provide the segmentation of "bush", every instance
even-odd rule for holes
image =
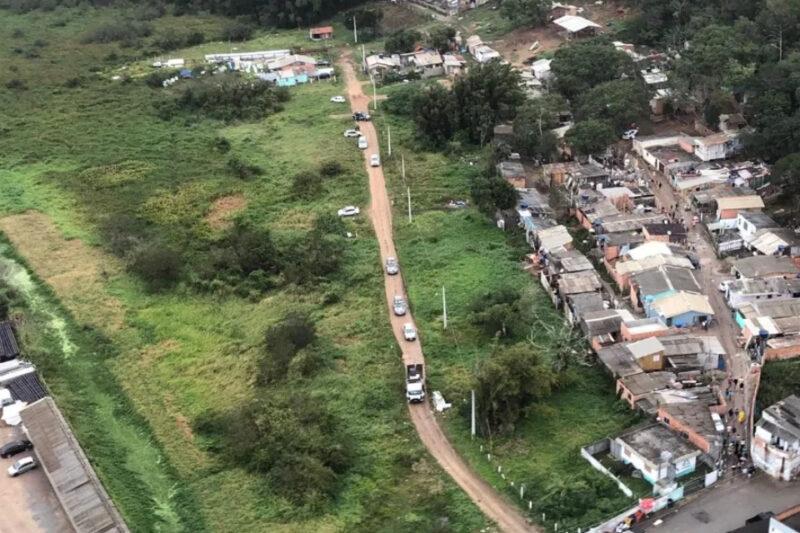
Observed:
[[[145,83],[150,87],[155,88],[163,88],[163,82],[168,79],[178,75],[179,70],[171,69],[162,69],[149,73],[144,79]]]
[[[224,154],[230,151],[231,147],[231,143],[226,138],[222,137],[216,137],[213,142],[213,148],[217,151]]]
[[[340,162],[333,160],[324,162],[320,166],[320,174],[325,177],[331,178],[339,175],[343,172],[343,168]]]
[[[305,199],[315,198],[322,190],[322,176],[318,173],[311,171],[304,171],[294,175],[292,179],[292,193],[297,197]]]
[[[191,32],[186,36],[185,41],[186,46],[196,46],[201,44],[205,42],[205,35],[201,32],[195,31]]]
[[[226,41],[238,41],[236,42],[245,41],[251,39],[255,31],[255,26],[245,20],[240,19],[230,24],[223,29],[221,35],[221,40]]]
[[[236,155],[232,155],[228,160],[227,165],[228,169],[236,176],[242,180],[246,180],[262,174],[264,169],[256,165],[246,162]]]
[[[180,278],[182,262],[180,254],[174,250],[162,244],[154,242],[139,245],[131,252],[128,265],[128,269],[142,279],[151,290],[160,290],[172,286]]]
[[[28,89],[27,85],[25,81],[15,78],[8,81],[5,85],[7,89],[12,90],[23,91]]]
[[[88,43],[133,42],[140,38],[152,35],[152,26],[148,23],[129,20],[121,20],[106,24],[95,29],[85,36],[81,42]]]
[[[285,380],[290,365],[298,352],[314,343],[316,339],[316,329],[314,324],[307,315],[294,313],[287,316],[280,322],[268,328],[264,334],[265,344],[265,350],[258,369],[258,383],[262,385],[279,382]],[[308,359],[312,356],[306,354],[303,359]],[[303,365],[308,364],[307,360],[298,364]],[[311,366],[317,366],[314,362]]]

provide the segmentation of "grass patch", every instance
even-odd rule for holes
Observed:
[[[485,518],[426,454],[409,421],[403,396],[400,357],[386,319],[377,243],[365,218],[346,222],[355,239],[345,240],[342,270],[310,288],[287,285],[244,299],[220,290],[199,294],[184,284],[156,294],[121,269],[92,280],[93,290],[83,295],[63,290],[49,278],[33,247],[73,247],[77,260],[61,274],[78,275],[88,263],[105,266],[116,262],[101,229],[111,215],[132,217],[163,243],[183,250],[187,270],[203,252],[200,244],[222,231],[210,222],[222,198],[236,198],[237,216],[271,231],[277,240],[290,240],[307,232],[316,216],[350,204],[365,206],[368,197],[360,152],[341,132],[350,125],[346,106],[330,103],[329,96],[344,92],[341,83],[317,83],[293,89],[283,111],[256,122],[225,124],[211,120],[160,120],[152,107],[164,92],[148,87],[142,79],[111,81],[109,74],[126,65],[138,69],[151,60],[117,44],[81,44],[85,30],[117,19],[119,10],[80,8],[20,15],[2,12],[0,36],[8,37],[18,28],[31,40],[45,35],[50,44],[37,60],[23,60],[3,48],[1,83],[18,76],[29,89],[0,95],[6,119],[0,129],[0,218],[35,210],[53,226],[38,244],[20,227],[6,227],[24,259],[6,247],[4,254],[41,273],[21,313],[31,317],[23,337],[26,350],[40,366],[51,389],[132,529],[139,531],[417,531],[438,528],[468,532],[486,527]],[[325,368],[310,379],[293,384],[301,394],[325,404],[350,438],[353,465],[339,480],[336,499],[314,511],[291,504],[274,485],[241,469],[231,468],[206,451],[207,442],[193,431],[193,423],[208,412],[222,412],[250,399],[264,330],[291,311],[308,312],[314,321],[325,349]],[[292,190],[292,177],[333,159],[341,168],[311,201],[299,198]],[[241,49],[306,46],[305,30],[262,35]],[[218,30],[225,21],[212,16],[152,20],[156,33],[179,25]],[[263,171],[244,180],[231,174],[227,162],[233,155]],[[124,318],[116,328],[107,326],[101,303],[106,297],[118,302]],[[215,45],[202,45],[191,50],[198,56]]]

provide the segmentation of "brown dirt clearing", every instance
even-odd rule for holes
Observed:
[[[124,325],[125,311],[120,301],[108,294],[105,288],[107,281],[122,271],[122,267],[116,259],[88,245],[78,239],[66,239],[61,231],[48,216],[38,212],[31,211],[24,213],[0,218],[0,228],[41,279],[49,285],[80,322],[87,323],[109,333],[117,331]]]
[[[213,202],[205,218],[206,223],[213,229],[218,230],[223,230],[232,226],[232,218],[247,207],[247,201],[243,194],[236,194],[219,198]]]

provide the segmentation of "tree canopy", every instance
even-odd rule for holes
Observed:
[[[634,70],[632,60],[624,53],[619,51],[608,41],[602,38],[596,38],[591,40],[577,41],[558,49],[554,54],[551,69],[555,77],[555,88],[568,99],[573,100],[590,89],[602,83],[619,79],[624,73],[632,77]]]
[[[591,155],[604,151],[615,139],[614,130],[610,123],[601,120],[593,119],[589,119],[577,123],[566,132],[565,139],[577,155]]]
[[[577,116],[581,119],[596,119],[605,121],[612,125],[616,131],[620,133],[630,128],[633,123],[638,123],[648,115],[648,95],[641,83],[635,80],[619,79],[602,83],[583,93],[579,98],[577,108]]]

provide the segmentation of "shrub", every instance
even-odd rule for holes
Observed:
[[[226,153],[230,151],[231,147],[231,143],[226,138],[222,137],[216,137],[213,142],[213,148],[217,151],[221,153]]]
[[[152,26],[148,23],[129,20],[121,20],[106,24],[94,29],[83,38],[82,42],[87,43],[133,42],[140,38],[152,35]]]
[[[322,176],[318,173],[311,171],[304,171],[294,175],[292,179],[292,193],[299,198],[308,199],[315,197],[322,191]]]
[[[287,316],[280,322],[268,328],[264,333],[265,345],[265,350],[258,369],[258,383],[263,385],[283,381],[286,377],[290,364],[299,351],[311,345],[316,339],[316,329],[314,324],[307,315],[294,313]]]
[[[180,277],[182,261],[179,253],[172,249],[158,242],[139,244],[131,253],[128,265],[128,269],[142,279],[151,290],[160,290],[172,286]]]
[[[188,34],[185,39],[185,44],[188,46],[196,46],[205,42],[205,35],[201,32],[195,31]]]
[[[221,35],[221,40],[228,41],[243,41],[251,39],[255,31],[255,26],[245,20],[240,19],[230,24],[223,29]]]
[[[232,155],[228,160],[227,165],[228,169],[236,176],[242,180],[246,180],[262,174],[264,170],[258,166],[245,161],[236,155]]]
[[[149,74],[144,78],[145,84],[153,88],[162,88],[164,81],[177,75],[179,70],[171,69],[160,69]]]
[[[64,83],[64,87],[69,88],[77,88],[81,86],[83,82],[82,78],[78,77],[68,78]]]
[[[320,166],[320,174],[325,177],[331,178],[339,175],[343,172],[343,168],[340,162],[334,160],[323,162]]]
[[[20,91],[27,90],[27,84],[22,79],[15,78],[8,81],[5,85],[6,88],[10,90],[15,90]]]

